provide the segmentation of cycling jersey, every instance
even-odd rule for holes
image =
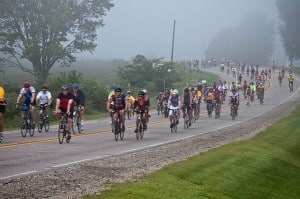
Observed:
[[[30,87],[28,91],[25,90],[25,88],[23,88],[20,90],[20,94],[22,94],[25,98],[24,104],[28,104],[28,106],[31,102],[32,93],[35,93],[36,92],[34,88],[35,87]]]
[[[211,92],[210,91],[207,95],[206,100],[208,101],[212,101],[213,99],[213,93]]]
[[[74,92],[73,91],[74,102],[76,102],[76,104],[81,106],[85,106],[85,96],[83,92],[79,89],[78,89],[76,93]]]
[[[122,94],[118,96],[114,95],[111,96],[110,101],[113,102],[113,109],[116,110],[121,110],[125,108],[125,97],[127,97],[123,94]]]
[[[3,88],[3,87],[0,86],[0,104],[5,104],[5,92]]]
[[[131,96],[126,96],[126,100],[128,100],[130,104],[133,104],[135,101],[134,97],[130,95]]]
[[[59,110],[60,108],[62,112],[66,112],[67,110],[68,104],[70,99],[73,99],[73,95],[72,94],[68,92],[67,95],[64,95],[62,91],[61,93],[58,94],[57,99],[60,99]],[[72,104],[70,108],[70,111],[71,113],[74,106],[74,104]]]
[[[289,76],[288,78],[288,82],[293,82],[294,78]]]
[[[183,97],[183,102],[185,105],[189,105],[190,103],[190,93],[188,92],[184,92]]]
[[[138,110],[144,111],[148,110],[148,108],[150,105],[149,100],[144,97],[137,97],[134,102],[133,108],[135,109],[137,107]]]
[[[36,98],[40,100],[40,104],[48,104],[49,100],[50,98],[51,100],[52,96],[50,92],[48,91],[45,92],[41,91],[37,94],[37,97]]]
[[[169,99],[170,104],[171,102],[171,106],[176,107],[180,106],[179,105],[179,101],[181,101],[181,100],[180,96],[170,96]]]

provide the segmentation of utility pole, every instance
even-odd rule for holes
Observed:
[[[171,56],[171,63],[173,63],[173,58],[174,48],[174,44],[175,32],[175,28],[176,20],[174,20],[173,29],[172,45]]]

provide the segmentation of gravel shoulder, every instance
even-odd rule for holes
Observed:
[[[255,118],[239,124],[186,139],[178,140],[168,144],[152,147],[142,150],[106,157],[94,161],[86,162],[51,170],[16,178],[0,180],[0,185],[1,198],[80,198],[84,195],[98,193],[108,188],[110,183],[121,182],[132,180],[139,176],[151,173],[167,165],[199,154],[213,148],[232,142],[250,139],[257,134],[280,119],[288,115],[300,102],[299,92],[292,99],[282,103],[268,112]]]

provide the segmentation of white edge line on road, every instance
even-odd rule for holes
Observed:
[[[37,171],[28,171],[30,172],[25,172],[13,175],[4,177],[1,177],[0,180],[11,178],[20,176],[25,175],[32,174],[33,173],[37,173]]]

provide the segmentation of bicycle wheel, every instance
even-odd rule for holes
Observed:
[[[46,117],[44,121],[44,128],[46,132],[48,132],[50,127],[50,119]]]
[[[143,130],[143,125],[141,121],[141,119],[138,124],[138,130],[136,134],[136,139],[139,140],[141,135],[141,133]]]
[[[38,132],[41,133],[42,131],[44,122],[43,117],[41,114],[40,117],[38,127]]]
[[[189,126],[189,120],[188,115],[186,112],[184,115],[184,127],[186,130]]]
[[[171,125],[172,123],[171,129],[171,133],[177,132],[175,130],[176,122],[174,117],[172,115]]]
[[[58,140],[60,144],[62,144],[65,136],[64,133],[65,129],[60,127],[62,127],[62,125],[59,125],[58,130]]]
[[[22,137],[26,137],[27,131],[26,125],[25,121],[22,121],[21,128],[21,133]]]
[[[75,111],[75,114],[73,115],[72,124],[72,128],[73,134],[78,134],[76,133],[80,134],[81,132],[81,120],[80,115],[78,111]]]
[[[118,141],[119,135],[119,130],[120,130],[119,126],[119,122],[116,120],[114,120],[114,125],[113,123],[114,127],[114,135],[115,141]]]
[[[33,137],[35,129],[35,128],[34,124],[30,123],[28,125],[28,131],[30,136]]]
[[[120,136],[119,134],[120,140],[123,140],[124,138],[124,133],[125,133],[122,129],[121,131],[122,127],[121,129],[120,127],[119,132]],[[123,125],[124,125],[124,124],[123,123]]]

